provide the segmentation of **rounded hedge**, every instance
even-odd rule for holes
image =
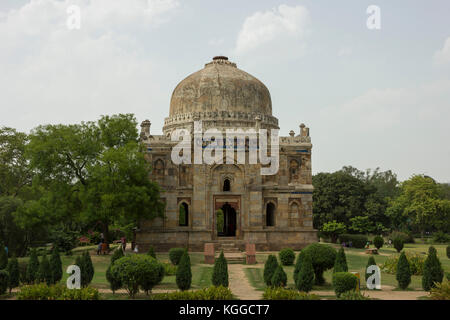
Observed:
[[[349,291],[355,290],[357,286],[358,282],[358,278],[354,275],[350,273],[346,272],[338,272],[333,275],[333,284],[335,291],[336,295],[339,299],[342,293]]]
[[[335,262],[336,256],[336,251],[333,247],[316,243],[314,243],[304,248],[303,252],[307,254],[311,257],[313,267],[315,275],[315,282],[317,285],[321,285],[325,283],[325,279],[323,277],[323,272],[333,267]]]
[[[376,236],[373,241],[374,244],[377,249],[380,249],[384,244],[384,239],[380,236]]]
[[[368,241],[368,237],[364,235],[352,234],[343,234],[339,235],[339,242],[341,243],[345,242],[347,245],[350,241],[352,243],[352,247],[357,248],[364,248],[366,244]]]
[[[140,288],[147,292],[151,290],[153,286],[161,282],[164,275],[164,266],[155,259],[147,255],[132,255],[123,257],[115,261],[110,272],[119,276],[123,288],[127,290],[130,296],[133,297],[138,293]]]
[[[402,250],[404,246],[404,242],[402,238],[400,237],[396,237],[393,241],[394,248],[398,251],[396,252],[401,252],[401,250]]]
[[[183,248],[173,248],[169,250],[169,258],[171,262],[175,265],[178,265],[180,261],[182,256],[186,250]]]
[[[295,258],[295,253],[292,249],[288,248],[284,248],[286,249],[282,249],[279,253],[279,257],[282,265],[289,266],[289,265],[293,265]]]

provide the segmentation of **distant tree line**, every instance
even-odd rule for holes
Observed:
[[[380,169],[362,171],[350,166],[347,166],[338,171],[331,173],[319,173],[313,176],[313,207],[314,227],[320,230],[338,230],[338,232],[383,234],[392,231],[401,231],[424,235],[427,232],[450,232],[450,185],[438,183],[430,177],[423,175],[414,175],[406,181],[399,182],[395,173],[390,170],[381,172]]]

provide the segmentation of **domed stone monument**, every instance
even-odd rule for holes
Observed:
[[[205,243],[213,243],[218,248],[226,244],[244,250],[246,242],[255,244],[257,250],[278,250],[285,247],[299,249],[317,240],[317,232],[312,225],[312,208],[311,141],[308,128],[301,124],[298,136],[292,129],[288,137],[279,137],[279,168],[274,175],[261,175],[261,163],[230,163],[224,159],[221,163],[208,164],[192,162],[176,164],[171,159],[172,148],[179,142],[171,136],[181,129],[194,135],[196,125],[201,124],[202,130],[215,129],[224,134],[230,130],[255,130],[259,137],[260,129],[266,129],[268,133],[278,129],[278,119],[273,116],[270,92],[262,82],[240,69],[226,57],[218,56],[206,64],[204,68],[190,75],[178,84],[172,94],[169,115],[165,120],[162,135],[150,134],[150,120],[142,122],[141,140],[146,147],[148,160],[152,166],[151,179],[157,182],[163,190],[161,196],[166,204],[165,217],[142,222],[136,236],[136,242],[142,252],[152,245],[157,251],[164,251],[174,247],[186,247],[193,251],[202,251]],[[245,156],[247,160],[251,151],[247,138],[245,142]],[[192,155],[196,152],[194,143],[192,143]]]

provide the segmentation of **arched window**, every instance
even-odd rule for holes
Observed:
[[[269,202],[266,206],[266,226],[275,226],[275,206],[273,203]]]
[[[224,193],[226,191],[231,191],[231,184],[229,179],[225,179],[223,185],[223,189]]]
[[[189,208],[187,203],[184,202],[180,204],[179,209],[179,226],[188,226],[189,224]]]

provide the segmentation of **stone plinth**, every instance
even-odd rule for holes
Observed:
[[[204,246],[204,251],[205,263],[208,264],[214,264],[215,260],[215,253],[214,244],[212,243],[205,243]]]
[[[246,246],[246,264],[256,264],[256,251],[255,244],[247,243]]]

